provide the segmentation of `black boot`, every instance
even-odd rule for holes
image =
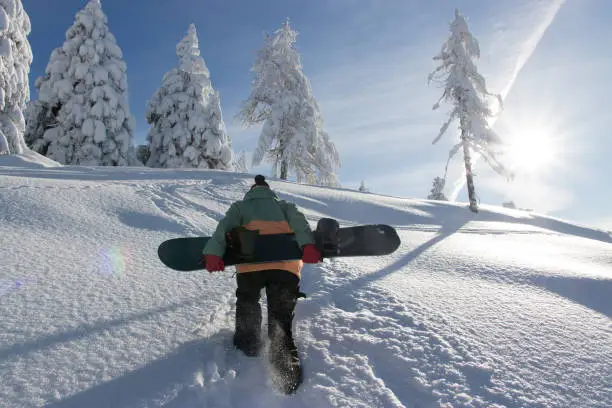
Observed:
[[[276,377],[275,381],[281,392],[288,394],[294,393],[299,387],[303,380],[303,373],[297,348],[292,338],[284,335],[279,335],[270,341],[269,360]]]
[[[236,294],[237,298],[236,305],[236,320],[235,331],[233,341],[234,346],[248,356],[253,357],[259,355],[261,347],[261,323],[262,321],[261,308],[259,301],[261,288],[259,285],[255,275],[251,276],[247,274],[237,274],[238,287]]]
[[[299,292],[297,285],[274,284],[267,287],[268,309],[268,334],[270,339],[269,360],[277,378],[277,383],[281,391],[287,394],[295,392],[301,383],[303,377],[300,358],[292,334],[292,325],[295,308]]]

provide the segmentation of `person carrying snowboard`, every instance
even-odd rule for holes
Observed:
[[[300,273],[303,263],[318,263],[321,259],[321,254],[314,244],[313,233],[305,217],[294,204],[279,199],[261,174],[255,177],[255,183],[241,201],[232,204],[203,250],[206,268],[209,272],[222,271],[225,267],[223,259],[227,243],[226,238],[233,229],[241,227],[251,230],[258,230],[260,235],[288,233],[294,233],[297,242],[303,252],[302,260],[237,265],[236,315],[235,330],[233,341],[234,346],[248,356],[258,356],[262,345],[261,334],[262,315],[260,301],[261,290],[265,287],[268,306],[268,335],[270,342],[269,356],[270,362],[284,382],[283,387],[285,392],[290,393],[294,392],[302,381],[302,371],[299,357],[292,333],[292,326],[297,298],[304,296],[299,290]]]

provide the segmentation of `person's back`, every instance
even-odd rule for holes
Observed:
[[[307,220],[295,205],[279,199],[266,182],[264,176],[257,176],[254,184],[243,200],[232,204],[203,251],[207,268],[211,272],[224,270],[222,259],[226,248],[226,236],[233,228],[242,227],[252,230],[258,230],[261,235],[287,233],[295,233],[296,240],[304,252],[302,260],[237,265],[236,324],[234,338],[234,346],[243,351],[246,355],[255,356],[259,354],[262,342],[260,338],[262,315],[259,301],[261,290],[265,287],[268,304],[268,335],[270,339],[270,362],[289,380],[285,391],[293,393],[301,381],[301,369],[296,347],[292,335],[292,325],[296,303],[301,294],[299,290],[299,281],[303,262],[316,263],[321,259],[321,255],[314,245],[314,237]]]

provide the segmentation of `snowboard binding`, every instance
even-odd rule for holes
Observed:
[[[337,220],[329,218],[321,218],[318,222],[315,234],[315,244],[316,246],[324,257],[336,254],[339,252],[339,238],[338,234],[340,227]]]

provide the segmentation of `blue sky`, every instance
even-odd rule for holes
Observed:
[[[373,192],[406,197],[426,197],[434,177],[443,173],[448,151],[457,135],[450,131],[437,146],[431,144],[446,117],[447,106],[436,112],[431,109],[442,92],[434,85],[427,85],[427,76],[434,66],[432,59],[448,35],[448,25],[456,6],[467,18],[471,30],[480,43],[482,55],[477,65],[486,79],[489,90],[504,95],[504,110],[493,126],[502,138],[516,145],[513,164],[520,166],[516,180],[511,184],[481,163],[476,163],[476,188],[482,203],[498,204],[511,198],[520,206],[585,223],[612,229],[612,183],[608,181],[612,140],[608,133],[612,123],[608,90],[612,88],[612,54],[607,52],[612,34],[612,6],[605,0],[564,1],[560,0],[457,0],[315,0],[309,1],[265,0],[258,2],[230,0],[129,0],[101,0],[111,28],[124,54],[128,69],[131,110],[137,121],[136,143],[143,143],[148,127],[144,119],[144,106],[161,82],[162,75],[176,64],[175,45],[182,39],[190,22],[197,26],[202,54],[210,70],[213,84],[220,92],[224,116],[235,150],[255,148],[259,129],[244,129],[233,119],[241,102],[248,96],[255,51],[262,45],[263,33],[277,29],[287,16],[300,34],[297,45],[328,130],[340,151],[343,164],[338,173],[343,187],[356,188],[362,178]],[[32,89],[36,78],[43,73],[52,49],[60,46],[76,12],[85,5],[86,0],[22,0],[34,26],[29,39],[35,56],[30,75]],[[447,194],[453,195],[453,183],[457,180],[458,200],[465,200],[460,155],[449,169]],[[539,154],[534,159],[523,146],[528,140]],[[255,169],[267,173],[266,166]]]

